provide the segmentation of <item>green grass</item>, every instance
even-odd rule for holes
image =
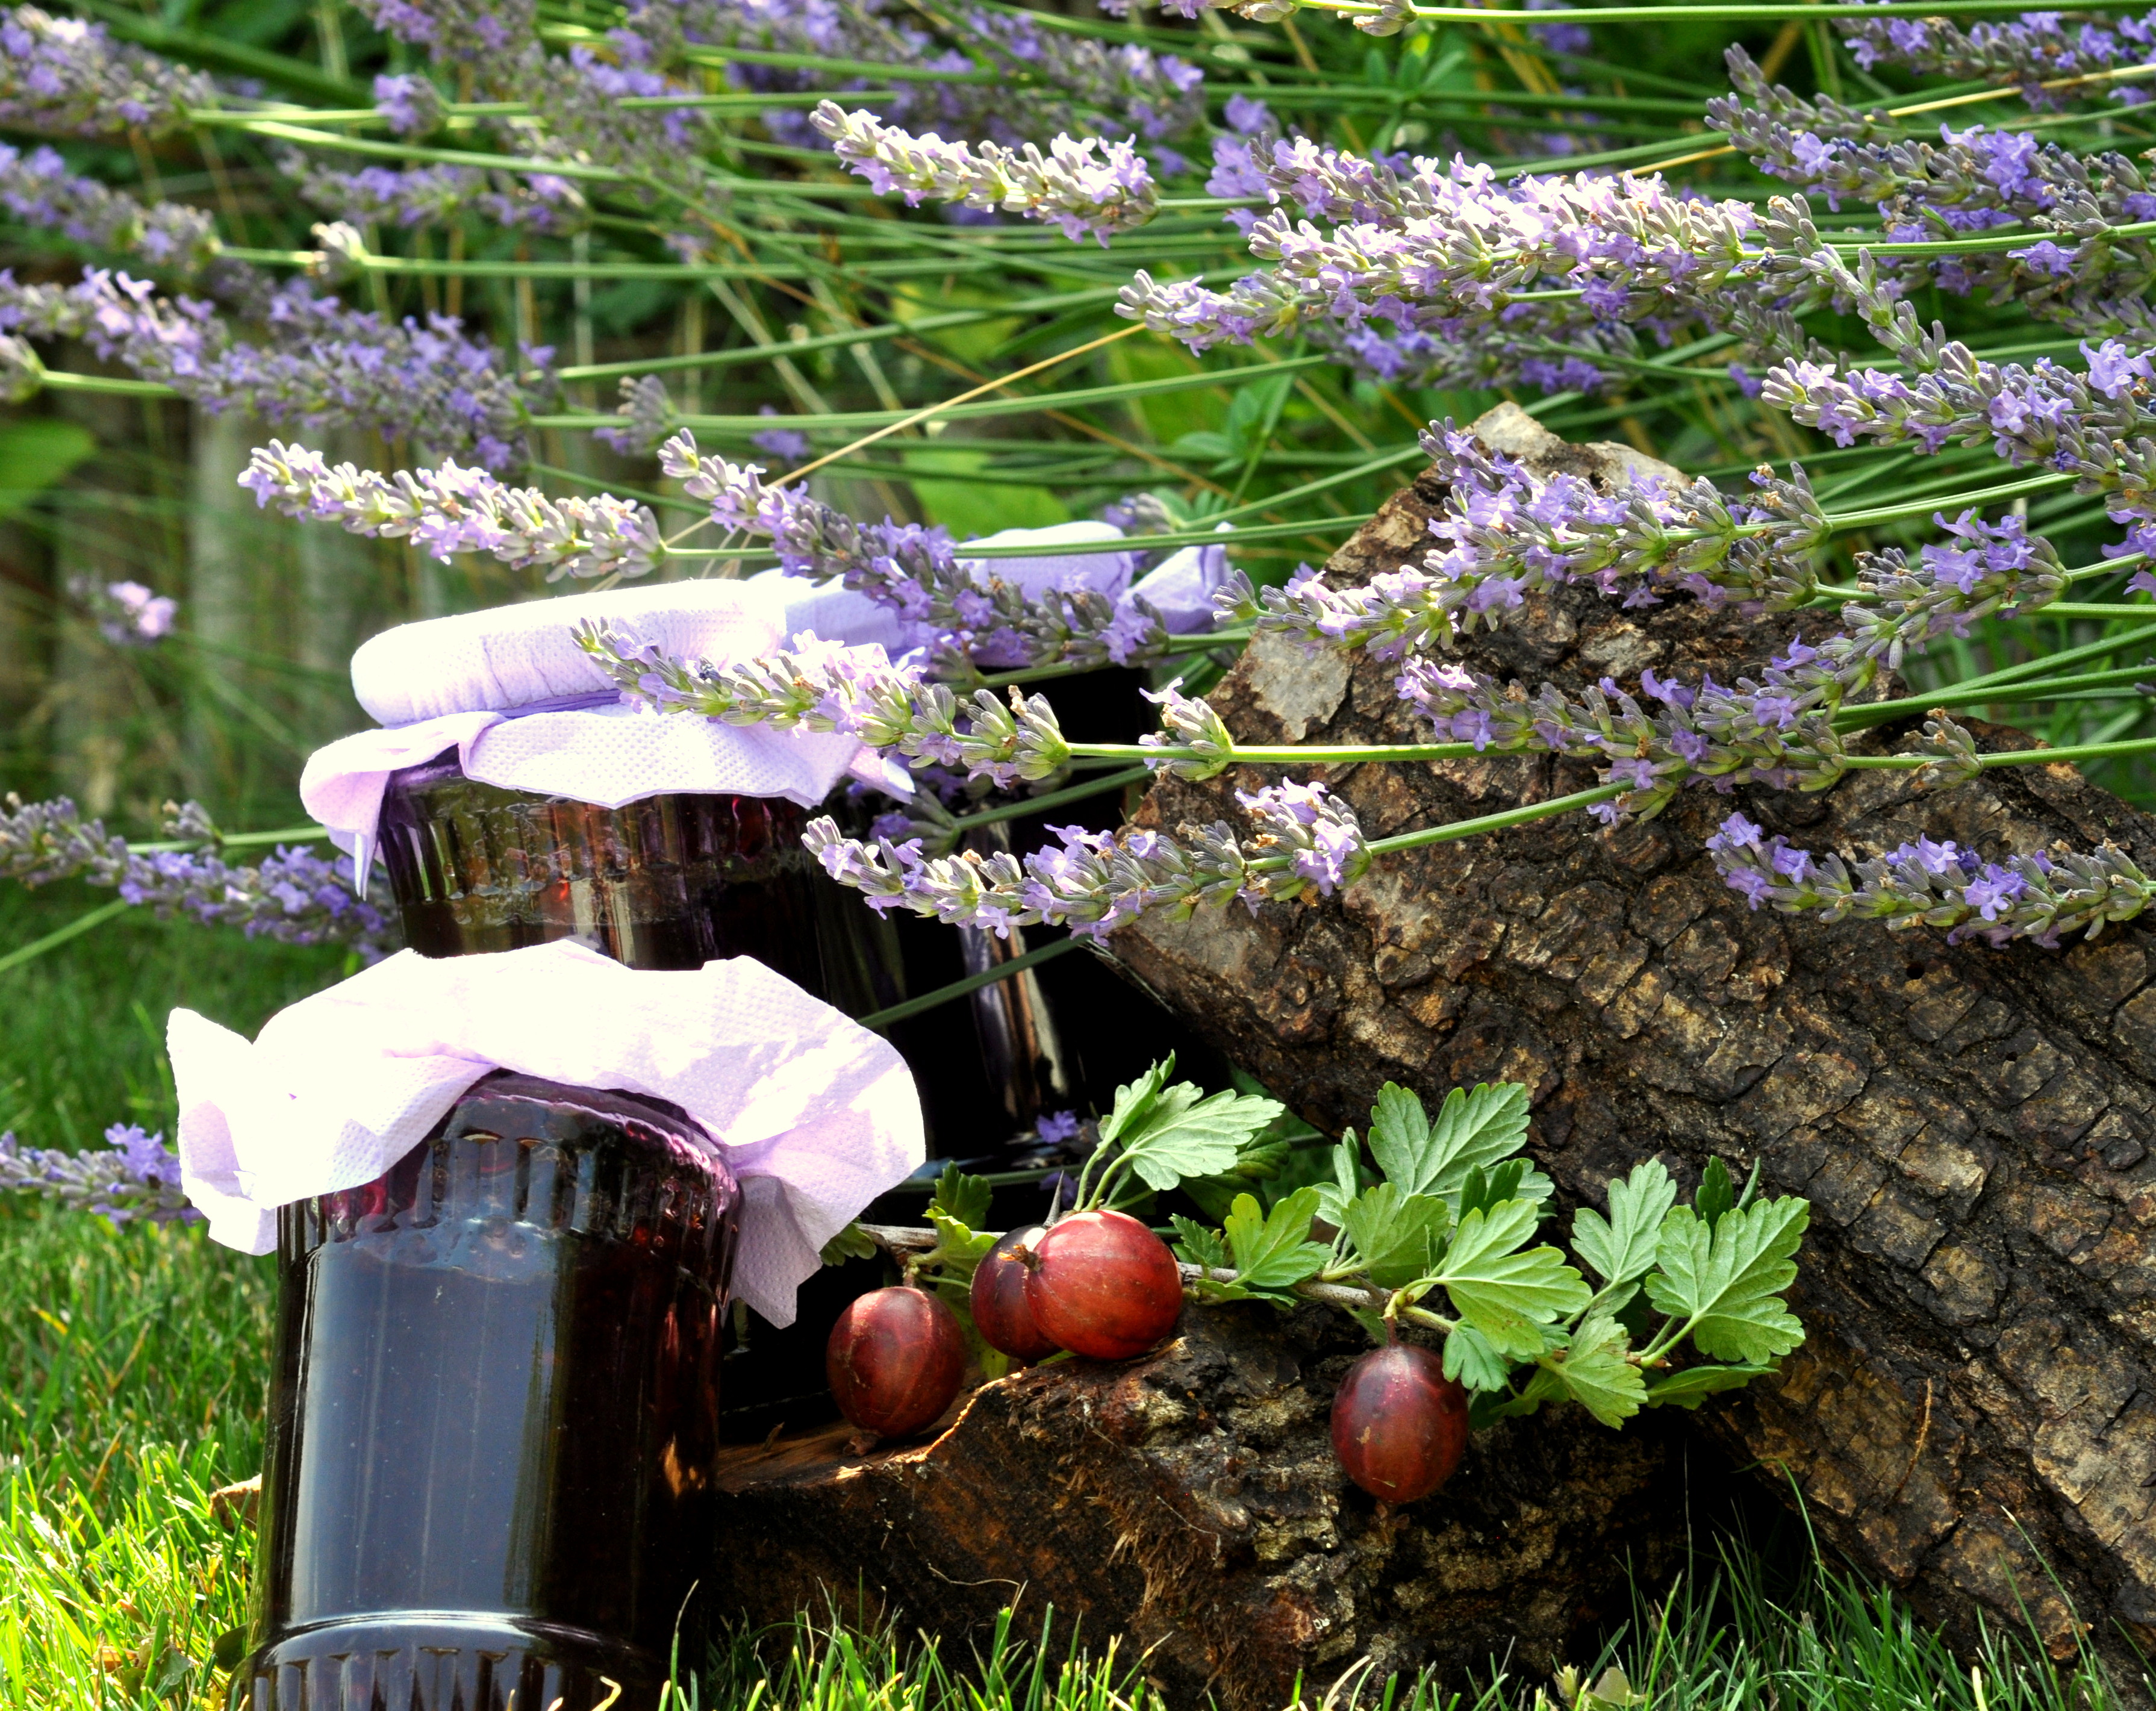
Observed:
[[[128,911],[44,955],[0,974],[0,1130],[13,1129],[25,1144],[79,1149],[99,1145],[108,1124],[131,1120],[169,1133],[174,1107],[162,1046],[165,1019],[174,1006],[186,1006],[251,1036],[275,1011],[343,975],[349,956],[341,948],[295,948],[182,921],[160,922],[140,910]],[[0,956],[37,940],[113,899],[112,891],[69,881],[35,892],[13,884],[0,885]]]
[[[0,1196],[0,1705],[42,1711],[223,1706],[245,1618],[253,1532],[244,1521],[213,1513],[212,1492],[259,1470],[271,1264],[216,1246],[196,1226],[127,1226]],[[1644,1705],[1706,1711],[2108,1711],[2149,1701],[2106,1685],[2084,1664],[2056,1670],[2015,1636],[1992,1636],[1982,1657],[1958,1662],[1897,1601],[1817,1562],[1799,1534],[1793,1545],[1705,1540],[1693,1574],[1655,1601],[1645,1598],[1599,1657],[1577,1660],[1589,1682],[1617,1662]],[[296,950],[128,915],[0,978],[0,1118],[33,1145],[91,1145],[116,1118],[168,1125],[172,1110],[159,1022],[178,1003],[251,1034],[271,1011],[342,973],[342,953]],[[742,1633],[683,1673],[680,1711],[1164,1711],[1127,1642],[1073,1627],[1056,1612],[1044,1635],[1012,1623],[978,1657],[911,1635],[810,1621],[764,1633]],[[1391,1711],[1488,1711],[1556,1704],[1552,1684],[1508,1672],[1494,1659],[1490,1680],[1465,1696],[1415,1682],[1351,1682],[1330,1700]],[[103,894],[66,886],[42,895],[0,890],[0,954],[63,925]]]

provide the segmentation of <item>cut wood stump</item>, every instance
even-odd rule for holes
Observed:
[[[981,1386],[932,1441],[865,1453],[850,1450],[847,1426],[724,1454],[717,1480],[726,1498],[707,1598],[762,1623],[831,1609],[940,1635],[958,1659],[1014,1603],[1021,1632],[1055,1608],[1058,1635],[1075,1623],[1096,1654],[1113,1638],[1178,1708],[1212,1696],[1228,1711],[1281,1711],[1301,1677],[1308,1701],[1364,1658],[1378,1676],[1429,1667],[1453,1680],[1501,1666],[1535,1676],[1583,1655],[1599,1621],[1630,1613],[1628,1567],[1650,1581],[1664,1576],[1683,1552],[1689,1480],[1680,1421],[1656,1416],[1614,1433],[1568,1408],[1479,1434],[1449,1485],[1422,1503],[1389,1509],[1349,1485],[1330,1452],[1328,1412],[1342,1372],[1370,1345],[1354,1323],[1326,1308],[1242,1304],[1187,1308],[1176,1338],[1155,1355],[1129,1364],[1061,1361]]]
[[[1796,1480],[1827,1538],[1962,1642],[2030,1610],[2056,1656],[2084,1636],[2136,1681],[2135,1644],[2156,1650],[2156,936],[2140,921],[2067,948],[1953,946],[1940,933],[1753,912],[1721,881],[1702,844],[1733,808],[1811,850],[1875,854],[1922,835],[1994,855],[2116,840],[2146,867],[2156,860],[2156,824],[2060,763],[1989,771],[1975,784],[1926,794],[1907,772],[1861,771],[1824,794],[1690,790],[1659,820],[1607,832],[1582,814],[1383,858],[1367,881],[1329,901],[1129,924],[1111,942],[1125,969],[1309,1120],[1331,1131],[1361,1123],[1389,1078],[1435,1099],[1451,1086],[1507,1078],[1530,1088],[1535,1114],[1529,1148],[1569,1205],[1604,1203],[1606,1179],[1657,1155],[1687,1184],[1713,1157],[1814,1203],[1795,1302],[1810,1337],[1778,1379],[1707,1403],[1698,1420],[1741,1461]],[[1603,676],[1739,678],[1820,615],[1753,617],[1678,598],[1643,612],[1576,586],[1540,596],[1459,650],[1471,668],[1575,691]],[[1231,794],[1286,776],[1326,778],[1377,837],[1555,796],[1594,782],[1584,767],[1497,756],[1412,767],[1236,769],[1209,783],[1159,782],[1140,817],[1157,825],[1240,820]],[[1260,638],[1211,699],[1238,738],[1260,742],[1416,741],[1389,665]],[[1392,499],[1327,568],[1348,585],[1420,559],[1443,490],[1429,473]],[[1625,447],[1566,445],[1509,406],[1476,424],[1486,441],[1547,473],[1564,468],[1607,487],[1641,461]],[[1512,1451],[1485,1439],[1476,1452],[1489,1480]],[[1984,747],[2027,746],[2025,736],[1984,727]],[[1883,751],[1910,735],[1889,727],[1866,740]]]

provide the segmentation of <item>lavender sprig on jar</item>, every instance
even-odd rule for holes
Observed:
[[[976,668],[1134,663],[1166,653],[1172,638],[1156,616],[1134,603],[1120,603],[1086,587],[1027,590],[993,573],[993,561],[963,563],[960,547],[942,528],[890,520],[865,524],[812,496],[803,486],[766,486],[760,465],[741,465],[700,452],[693,434],[683,430],[660,447],[660,467],[690,498],[708,502],[712,522],[721,528],[770,539],[785,571],[822,580],[839,579],[934,633],[941,667],[955,677],[970,676]]]
[[[1756,910],[1767,906],[1784,913],[1815,912],[1830,922],[1851,917],[1884,920],[1891,929],[1945,928],[1952,943],[1976,940],[1996,948],[2025,938],[2051,949],[2075,931],[2094,938],[2107,924],[2132,918],[2148,909],[2156,886],[2123,848],[2107,841],[2092,852],[2076,852],[2063,845],[1992,862],[1954,843],[1921,838],[1870,860],[1812,855],[1738,814],[1729,816],[1707,846],[1724,880]]]
[[[983,211],[1003,210],[1059,224],[1067,238],[1095,237],[1106,247],[1110,235],[1144,224],[1158,209],[1158,193],[1147,163],[1127,141],[1057,136],[1045,155],[1035,143],[1009,151],[993,143],[947,142],[932,132],[916,137],[865,110],[847,111],[828,100],[816,109],[812,121],[849,169],[868,180],[879,194],[902,193],[910,206],[931,198]]]
[[[104,1133],[109,1148],[76,1154],[22,1147],[13,1132],[0,1132],[0,1190],[34,1193],[59,1205],[105,1217],[116,1227],[139,1217],[157,1223],[203,1220],[181,1189],[181,1165],[177,1155],[164,1146],[162,1133],[147,1133],[137,1124],[110,1125]]]
[[[810,822],[803,840],[831,877],[862,894],[880,913],[902,908],[947,923],[971,926],[1006,936],[1013,927],[1037,923],[1067,927],[1080,936],[1102,938],[1122,922],[1156,909],[1184,919],[1202,907],[1224,907],[1240,900],[1254,915],[1265,901],[1290,901],[1313,889],[1325,895],[1363,876],[1371,862],[1368,842],[1352,809],[1320,784],[1289,784],[1237,795],[1260,829],[1245,840],[1224,821],[1181,827],[1176,836],[1136,828],[1099,834],[1073,826],[1050,829],[1059,843],[1017,856],[1008,851],[926,857],[918,841],[863,840],[844,837],[828,816]]]
[[[891,665],[880,645],[849,646],[808,637],[793,650],[729,667],[675,659],[654,645],[611,627],[587,623],[575,631],[577,642],[608,674],[625,697],[666,713],[687,713],[742,726],[759,724],[838,732],[904,758],[916,771],[940,766],[988,779],[999,788],[1050,778],[1069,763],[1070,752],[1047,701],[1010,689],[1007,702],[984,688],[962,700],[945,684],[929,682],[918,666]]]

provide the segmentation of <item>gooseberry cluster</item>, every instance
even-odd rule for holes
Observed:
[[[1110,1362],[1142,1357],[1172,1336],[1187,1304],[1262,1299],[1282,1308],[1314,1301],[1350,1313],[1378,1344],[1342,1375],[1330,1421],[1334,1454],[1353,1482],[1385,1503],[1412,1503],[1440,1489],[1460,1466],[1473,1430],[1567,1400],[1614,1428],[1644,1406],[1687,1406],[1772,1370],[1804,1335],[1784,1303],[1810,1209],[1800,1198],[1763,1199],[1713,1160],[1686,1205],[1667,1168],[1650,1158],[1607,1186],[1607,1210],[1583,1207],[1572,1220],[1573,1266],[1560,1248],[1537,1241],[1554,1186],[1521,1154],[1529,1120],[1526,1090],[1511,1083],[1452,1091],[1434,1116],[1409,1089],[1387,1085],[1364,1138],[1351,1131],[1329,1147],[1262,1095],[1172,1082],[1173,1057],[1120,1091],[1066,1210],[1000,1234],[986,1231],[991,1185],[952,1167],[939,1181],[925,1228],[851,1225],[826,1255],[888,1252],[903,1261],[905,1282],[857,1299],[834,1327],[826,1355],[832,1391],[847,1420],[867,1433],[904,1437],[943,1419],[963,1387],[970,1335],[984,1370],[1070,1356]],[[1172,1195],[1219,1223],[1169,1211],[1167,1241],[1147,1221]]]

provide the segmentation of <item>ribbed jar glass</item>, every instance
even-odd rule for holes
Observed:
[[[711,1467],[718,1444],[718,1362],[741,1195],[718,1147],[685,1115],[660,1102],[495,1071],[469,1089],[429,1139],[374,1183],[283,1208],[279,1220],[280,1290],[257,1586],[262,1645],[251,1671],[257,1711],[590,1711],[619,1685],[624,1708],[655,1703],[675,1626],[712,1539]]]

